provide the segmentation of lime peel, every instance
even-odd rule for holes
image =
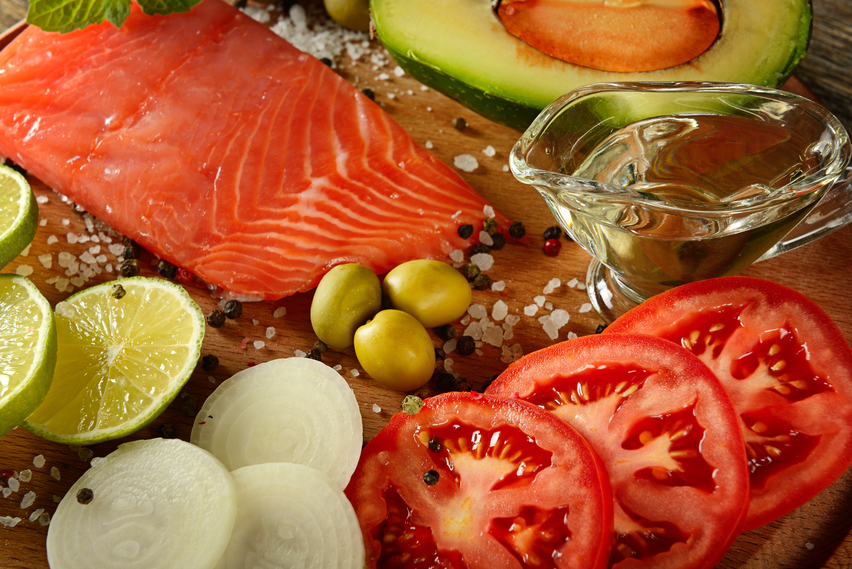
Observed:
[[[57,350],[56,328],[51,306],[35,285],[25,277],[3,273],[0,277],[0,348],[0,401],[0,436],[4,436],[21,422],[42,402],[50,387],[56,362]]]
[[[16,257],[32,242],[37,228],[39,211],[35,197],[26,179],[18,172],[7,166],[0,164],[0,268],[4,267]]]

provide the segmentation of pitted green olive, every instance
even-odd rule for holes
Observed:
[[[318,338],[329,346],[338,349],[344,349],[352,345],[356,329],[365,323],[381,309],[382,291],[378,277],[368,267],[355,263],[335,266],[323,277],[316,289],[311,305],[310,316],[313,329]]]
[[[339,24],[352,30],[365,32],[369,30],[370,22],[369,0],[324,0],[324,4],[327,12],[332,19]]]
[[[421,387],[427,383],[433,374],[435,363],[435,351],[433,342],[426,329],[413,316],[399,310],[389,309],[380,311],[375,317],[356,331],[354,341],[356,356],[363,369],[376,381],[392,389],[403,391],[412,391]]]
[[[411,314],[426,327],[430,328],[449,323],[462,316],[467,310],[470,304],[472,295],[470,286],[466,278],[457,270],[446,263],[434,260],[415,260],[400,264],[388,273],[383,281],[383,290],[392,303],[393,307]]]

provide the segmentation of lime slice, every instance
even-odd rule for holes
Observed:
[[[53,441],[76,445],[86,445],[126,436],[147,425],[167,407],[190,377],[199,359],[205,327],[203,313],[182,287],[164,280],[142,277],[134,277],[101,284],[81,291],[55,306],[58,347],[57,363],[52,386],[44,401],[25,421],[24,426],[36,434]]]
[[[6,434],[25,419],[43,400],[50,386],[56,361],[57,349],[56,330],[51,306],[34,285],[25,277],[0,273],[0,364],[0,437]]]
[[[20,173],[4,165],[0,165],[0,268],[4,267],[17,256],[33,239],[36,232],[38,217],[38,208],[35,198],[27,181]]]

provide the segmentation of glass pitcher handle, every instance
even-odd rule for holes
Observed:
[[[823,237],[836,230],[842,228],[852,222],[852,167],[848,167],[845,172],[832,186],[806,218],[790,231],[781,241],[759,258],[757,262],[768,259],[809,243]]]

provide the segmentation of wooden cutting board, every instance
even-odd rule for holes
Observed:
[[[521,317],[507,346],[518,344],[525,354],[568,338],[568,334],[591,335],[602,321],[583,306],[587,301],[585,292],[570,282],[583,282],[590,257],[577,246],[566,242],[557,258],[545,256],[541,249],[543,229],[555,224],[543,201],[534,190],[516,181],[506,169],[508,155],[520,133],[485,120],[406,76],[396,77],[392,66],[375,70],[367,60],[352,65],[344,56],[340,72],[359,88],[372,87],[380,104],[418,141],[449,165],[460,154],[476,156],[479,166],[472,172],[459,173],[497,208],[526,225],[530,245],[510,244],[495,253],[495,265],[487,274],[506,285],[504,291],[474,291],[473,302],[490,309],[500,299],[509,306],[509,313]],[[249,365],[308,351],[316,341],[309,324],[310,293],[278,301],[246,304],[242,316],[218,329],[207,329],[203,353],[217,355],[221,364],[210,373],[198,369],[176,401],[153,424],[127,439],[97,445],[83,451],[43,440],[19,428],[0,440],[0,469],[32,470],[32,478],[6,499],[0,498],[0,515],[23,518],[15,528],[0,527],[0,569],[47,569],[45,543],[47,528],[27,518],[39,508],[53,514],[58,500],[88,467],[86,452],[102,457],[126,440],[155,437],[160,424],[174,424],[177,437],[188,440],[194,416],[183,409],[202,403],[220,382]],[[852,567],[852,473],[848,473],[812,501],[779,521],[740,536],[718,567],[727,569],[825,568]],[[31,248],[5,268],[5,272],[26,272],[53,305],[71,293],[58,290],[55,279],[65,277],[58,255],[63,251],[79,257],[97,245],[108,260],[98,265],[103,272],[80,285],[87,286],[116,278],[116,260],[103,236],[118,240],[107,228],[87,227],[91,221],[37,180],[29,178],[40,203],[41,224]],[[809,295],[834,318],[848,339],[852,339],[852,291],[849,287],[852,230],[845,228],[816,243],[750,268],[744,274],[771,279]],[[404,394],[382,388],[361,372],[352,350],[326,352],[324,362],[339,366],[355,392],[362,411],[365,441],[373,437],[398,409]],[[478,353],[467,357],[452,354],[452,368],[476,386],[507,367],[500,348],[485,344]],[[554,341],[536,319],[554,309],[566,309],[571,319]],[[545,297],[549,303],[533,318],[523,312],[555,277],[563,284]],[[206,313],[217,305],[202,282],[185,286]],[[142,255],[142,275],[156,276],[151,255]],[[19,508],[25,492],[35,492],[36,500],[30,508]],[[452,126],[453,118],[464,118],[469,126],[461,132]],[[37,469],[33,461],[38,454],[45,458],[45,465]],[[788,89],[808,92],[799,82],[792,82]],[[90,238],[83,244],[78,236]],[[252,342],[265,343],[257,349]]]

